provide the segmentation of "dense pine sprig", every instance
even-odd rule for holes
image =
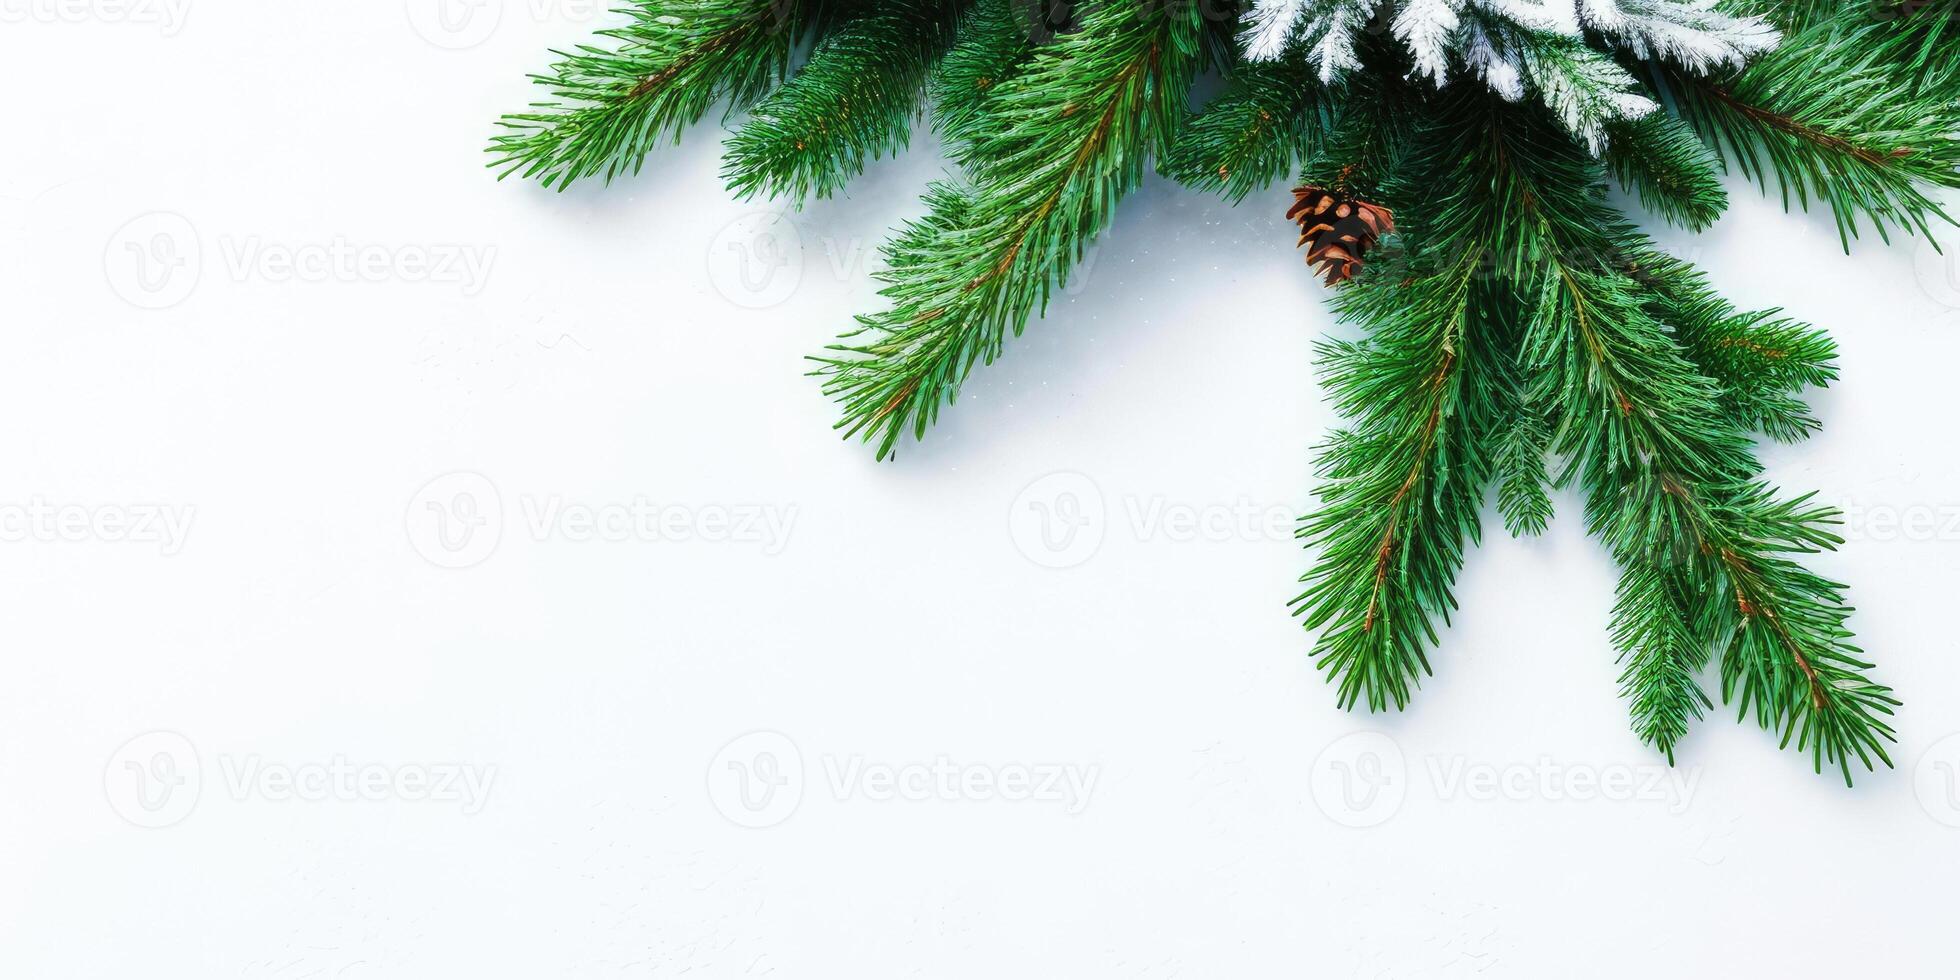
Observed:
[[[1711,226],[1727,208],[1728,198],[1719,176],[1717,158],[1684,122],[1658,112],[1634,122],[1615,125],[1606,160],[1621,188],[1637,194],[1642,205],[1674,224],[1697,232]]]
[[[1813,198],[1831,207],[1847,250],[1864,218],[1887,241],[1890,227],[1930,235],[1933,223],[1952,220],[1927,193],[1927,187],[1960,187],[1960,134],[1953,125],[1960,112],[1960,32],[1948,28],[1943,11],[1873,20],[1867,6],[1856,3],[1844,13],[1819,19],[1732,79],[1695,76],[1662,64],[1643,64],[1647,78],[1724,162],[1766,189],[1777,187],[1785,206],[1809,207]]]
[[[719,98],[742,106],[766,94],[784,76],[796,37],[822,22],[821,0],[644,0],[624,9],[628,24],[598,32],[605,45],[583,45],[559,55],[550,75],[532,76],[552,97],[499,122],[505,132],[492,140],[492,165],[507,176],[515,172],[561,189],[578,179],[600,175],[607,180],[638,169],[649,151],[701,118]]]
[[[1347,423],[1319,449],[1320,502],[1299,533],[1318,552],[1293,609],[1316,634],[1313,653],[1346,707],[1403,708],[1431,669],[1467,548],[1478,542],[1487,499],[1513,534],[1538,534],[1551,521],[1556,487],[1581,491],[1587,524],[1621,572],[1609,629],[1635,734],[1669,758],[1717,700],[1811,755],[1814,768],[1887,765],[1894,698],[1851,641],[1846,589],[1807,566],[1839,543],[1832,509],[1772,489],[1757,463],[1755,436],[1797,441],[1819,428],[1804,395],[1838,376],[1830,337],[1777,311],[1738,311],[1690,264],[1663,254],[1610,203],[1614,182],[1651,214],[1694,231],[1713,225],[1728,205],[1720,173],[1731,168],[1795,206],[1828,205],[1848,245],[1862,227],[1930,235],[1948,220],[1932,190],[1960,186],[1960,32],[1944,5],[1895,0],[1842,5],[1803,0],[1260,0],[1241,18],[1186,0],[1094,0],[1069,13],[1012,0],[631,0],[624,21],[538,75],[550,98],[502,121],[491,165],[554,186],[636,172],[646,154],[723,101],[739,116],[723,172],[735,194],[802,200],[838,194],[872,160],[904,149],[922,105],[960,173],[927,189],[924,214],[885,244],[885,304],[816,360],[845,432],[890,457],[907,432],[921,438],[976,365],[989,362],[1036,316],[1153,161],[1170,178],[1241,201],[1293,175],[1322,192],[1393,209],[1396,229],[1333,302],[1363,336],[1320,346],[1328,393]],[[1194,76],[1214,64],[1226,72],[1224,92],[1194,115],[1186,101]],[[1217,56],[1220,38],[1242,38],[1251,60]]]
[[[998,358],[1008,335],[1018,333],[1065,278],[1087,244],[1107,223],[1115,204],[1141,180],[1150,157],[1162,153],[1182,117],[1187,89],[1198,67],[1200,22],[1193,9],[1123,2],[1099,6],[1080,31],[1057,39],[994,96],[987,110],[991,129],[975,133],[974,155],[987,161],[970,184],[939,184],[929,197],[930,214],[908,228],[887,251],[888,311],[860,318],[860,327],[820,360],[827,390],[845,406],[841,430],[875,443],[880,458],[890,455],[905,431],[921,438],[943,404],[951,403],[972,366]]]
[[[976,0],[972,13],[961,26],[955,44],[940,61],[929,84],[935,129],[964,162],[974,162],[971,155],[977,133],[984,132],[989,120],[984,108],[1026,61],[1033,47],[1026,16],[1020,8],[1020,0]]]
[[[1291,175],[1303,152],[1318,144],[1333,127],[1332,115],[1340,110],[1328,91],[1312,83],[1312,75],[1304,62],[1298,60],[1243,64],[1233,73],[1229,89],[1188,126],[1161,167],[1165,174],[1191,187],[1220,191],[1233,201]]]
[[[1322,551],[1294,605],[1308,628],[1320,631],[1314,655],[1338,686],[1342,706],[1404,707],[1421,677],[1431,671],[1426,649],[1437,641],[1434,619],[1446,621],[1455,606],[1451,588],[1468,544],[1478,541],[1481,496],[1491,465],[1487,448],[1498,414],[1487,343],[1500,313],[1469,255],[1446,268],[1401,282],[1377,273],[1341,293],[1340,314],[1367,324],[1371,333],[1363,343],[1323,343],[1324,380],[1336,408],[1354,421],[1321,451],[1322,508],[1301,523],[1299,535]]]
[[[822,40],[796,77],[755,106],[748,119],[730,138],[724,175],[736,197],[777,196],[800,202],[807,197],[829,197],[862,172],[867,162],[904,149],[927,73],[949,42],[963,4],[930,0],[891,0],[835,28]]]

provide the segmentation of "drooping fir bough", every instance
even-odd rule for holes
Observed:
[[[1479,541],[1486,499],[1514,535],[1543,530],[1558,486],[1581,490],[1587,524],[1620,567],[1611,631],[1636,734],[1668,755],[1715,700],[1702,681],[1713,661],[1721,702],[1845,775],[1886,762],[1894,698],[1851,642],[1844,588],[1806,567],[1806,556],[1836,546],[1834,510],[1764,483],[1754,439],[1799,440],[1818,427],[1800,395],[1835,378],[1834,345],[1824,333],[1776,314],[1732,308],[1691,265],[1661,253],[1609,191],[1618,187],[1648,217],[1702,230],[1726,209],[1723,172],[1737,173],[1798,208],[1828,207],[1848,248],[1864,227],[1925,236],[1949,220],[1930,193],[1960,185],[1960,31],[1953,4],[1906,0],[1255,0],[1247,11],[1177,0],[633,0],[620,25],[565,53],[539,81],[550,96],[502,123],[492,166],[555,186],[634,172],[646,154],[721,103],[732,126],[724,175],[733,193],[798,202],[837,193],[872,160],[901,151],[925,118],[964,173],[925,190],[926,213],[885,245],[884,303],[815,360],[847,432],[889,457],[907,431],[920,438],[977,363],[990,363],[1037,316],[1124,197],[1153,169],[1191,187],[1290,208],[1309,259],[1331,283],[1335,310],[1364,337],[1321,345],[1328,393],[1348,422],[1321,450],[1319,504],[1299,531],[1318,553],[1295,603],[1342,706],[1404,707],[1430,664],[1466,547]],[[1197,109],[1190,87],[1206,71],[1225,75],[1224,93]]]

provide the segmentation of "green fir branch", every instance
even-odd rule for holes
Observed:
[[[881,275],[891,309],[858,319],[861,326],[819,359],[826,392],[842,404],[844,435],[876,443],[878,458],[890,457],[902,432],[921,437],[976,364],[992,362],[1062,282],[1124,195],[1141,181],[1148,161],[1173,137],[1198,60],[1199,11],[1192,7],[1131,1],[1099,5],[1079,31],[1061,37],[988,103],[985,132],[977,136],[978,169],[971,187],[938,186],[928,195],[929,215],[907,227],[887,253],[888,267]]]
[[[1819,427],[1804,395],[1836,379],[1836,347],[1823,332],[1770,311],[1738,311],[1689,264],[1663,255],[1607,199],[1611,180],[1670,223],[1704,230],[1727,205],[1718,170],[1737,172],[1796,207],[1829,206],[1847,247],[1863,226],[1925,235],[1947,217],[1931,194],[1960,186],[1960,39],[1950,2],[1764,3],[1786,40],[1744,68],[1689,72],[1625,46],[1609,57],[1596,37],[1542,31],[1491,10],[1448,4],[1383,22],[1403,44],[1356,34],[1362,5],[1345,4],[1341,20],[1303,24],[1277,62],[1233,63],[1217,46],[1233,32],[1199,5],[1103,0],[1072,30],[1036,39],[1020,0],[906,0],[882,8],[850,0],[631,0],[626,24],[566,53],[541,77],[550,98],[501,121],[491,166],[554,186],[637,171],[647,153],[722,102],[751,114],[730,140],[724,174],[737,197],[823,198],[908,141],[922,101],[964,177],[930,186],[924,213],[885,244],[882,309],[814,359],[843,431],[889,458],[906,432],[920,439],[979,364],[991,363],[1045,306],[1153,163],[1180,182],[1242,200],[1296,170],[1302,182],[1394,211],[1395,234],[1366,242],[1366,269],[1334,294],[1335,312],[1363,335],[1319,346],[1329,396],[1345,423],[1318,452],[1319,501],[1298,532],[1317,553],[1290,607],[1315,637],[1311,653],[1345,707],[1404,708],[1427,674],[1468,548],[1478,543],[1486,491],[1512,534],[1540,534],[1553,515],[1552,487],[1578,486],[1588,523],[1621,572],[1610,628],[1634,732],[1672,761],[1692,725],[1714,706],[1700,679],[1718,661],[1721,701],[1812,757],[1813,769],[1887,766],[1894,698],[1852,642],[1845,589],[1805,565],[1839,543],[1836,512],[1764,484],[1754,434],[1795,441]],[[1230,63],[1226,92],[1194,116],[1185,103],[1195,74],[1209,63]],[[801,42],[815,42],[804,68],[782,85]],[[1309,56],[1340,70],[1330,84],[1300,62]]]
[[[1556,404],[1565,423],[1554,447],[1571,457],[1587,488],[1590,524],[1626,569],[1662,562],[1695,595],[1732,597],[1731,621],[1711,627],[1703,616],[1701,642],[1724,645],[1724,698],[1812,752],[1816,768],[1835,764],[1850,779],[1849,759],[1890,761],[1876,743],[1892,738],[1888,690],[1864,678],[1841,625],[1848,614],[1834,585],[1784,556],[1828,546],[1835,540],[1814,530],[1816,515],[1779,501],[1754,478],[1759,468],[1745,433],[1720,411],[1721,387],[1699,372],[1648,308],[1652,297],[1634,280],[1609,269],[1584,268],[1560,260],[1545,267],[1526,345],[1541,403]],[[1500,138],[1520,180],[1528,184],[1536,212],[1524,217],[1554,228],[1547,212],[1585,213],[1592,240],[1566,241],[1565,256],[1644,250],[1648,246],[1610,211],[1594,182],[1572,182],[1569,171],[1594,166],[1576,146],[1561,150],[1548,133],[1523,127]],[[1687,716],[1690,696],[1678,692],[1672,704],[1638,702],[1636,718]],[[1637,625],[1621,622],[1623,636],[1665,635],[1676,623],[1655,621]],[[1674,731],[1642,721],[1648,738],[1672,750]],[[1632,607],[1659,615],[1666,607],[1647,604]],[[1666,687],[1643,692],[1661,698]]]
[[[1558,446],[1577,461],[1588,487],[1590,523],[1626,568],[1657,562],[1671,563],[1697,594],[1732,597],[1734,615],[1722,625],[1701,628],[1704,643],[1726,640],[1724,699],[1757,719],[1812,752],[1816,767],[1836,765],[1850,781],[1849,759],[1890,761],[1877,743],[1894,737],[1884,719],[1893,703],[1887,689],[1866,679],[1841,626],[1849,613],[1836,586],[1783,556],[1795,550],[1826,548],[1836,541],[1811,530],[1812,515],[1796,515],[1752,479],[1756,466],[1745,437],[1718,409],[1719,390],[1684,359],[1626,281],[1560,269],[1549,271],[1529,347],[1566,419],[1586,422],[1568,426]],[[1648,727],[1657,744],[1671,751],[1672,733]],[[1636,720],[1651,717],[1657,709],[1651,699],[1637,703]],[[1685,695],[1678,695],[1671,713],[1689,710]]]
[[[1605,159],[1614,178],[1627,193],[1636,193],[1642,206],[1678,226],[1699,232],[1713,225],[1729,204],[1718,170],[1719,161],[1686,124],[1660,113],[1653,113],[1637,121],[1614,126]]]
[[[1546,463],[1553,429],[1527,397],[1527,385],[1513,357],[1503,357],[1507,368],[1501,395],[1503,400],[1500,417],[1506,420],[1496,442],[1494,464],[1498,509],[1508,531],[1515,537],[1539,535],[1545,530],[1555,512],[1550,495],[1551,482]]]
[[[1026,15],[1016,0],[976,0],[972,10],[960,24],[954,44],[933,72],[929,83],[934,129],[957,157],[965,160],[985,119],[983,108],[1028,61],[1033,49]]]
[[[577,179],[601,175],[608,182],[623,173],[638,172],[648,151],[702,117],[717,100],[725,98],[742,107],[765,94],[779,82],[787,68],[796,35],[815,21],[816,0],[634,0],[626,25],[597,32],[609,46],[580,45],[571,52],[558,51],[550,73],[531,77],[551,92],[548,100],[532,104],[530,111],[505,116],[489,149],[500,178],[519,173],[561,190]]]
[[[1698,604],[1693,584],[1680,568],[1663,562],[1629,558],[1624,560],[1610,630],[1613,643],[1622,653],[1621,695],[1627,700],[1635,734],[1675,762],[1675,747],[1713,705],[1697,679],[1711,657],[1706,627],[1696,623],[1694,609]]]
[[[1806,438],[1821,426],[1800,393],[1827,386],[1837,379],[1836,343],[1821,329],[1779,316],[1777,311],[1740,312],[1712,290],[1702,273],[1687,263],[1650,252],[1637,258],[1633,275],[1654,293],[1648,311],[1672,328],[1674,338],[1696,369],[1719,385],[1722,410],[1739,428],[1761,432],[1777,441],[1792,442]]]
[[[1451,268],[1406,280],[1391,268],[1372,269],[1340,291],[1335,303],[1341,318],[1366,324],[1367,340],[1320,345],[1328,397],[1352,425],[1321,449],[1319,508],[1303,519],[1297,535],[1320,552],[1292,605],[1307,629],[1319,631],[1312,656],[1338,690],[1337,703],[1348,708],[1364,702],[1370,710],[1405,707],[1423,675],[1432,673],[1426,650],[1438,642],[1435,619],[1447,622],[1456,605],[1451,591],[1467,545],[1480,540],[1479,508],[1490,471],[1488,447],[1499,401],[1483,344],[1499,324],[1473,257],[1464,256]]]
[[[1736,705],[1739,719],[1753,716],[1762,727],[1780,731],[1782,745],[1810,751],[1814,769],[1837,765],[1848,786],[1852,781],[1850,758],[1854,753],[1868,771],[1879,763],[1893,765],[1884,743],[1897,741],[1893,729],[1884,721],[1900,703],[1889,689],[1864,675],[1873,667],[1852,642],[1845,624],[1852,610],[1844,599],[1844,586],[1817,576],[1786,556],[1835,549],[1843,540],[1829,529],[1842,522],[1835,509],[1810,505],[1808,496],[1780,502],[1765,485],[1753,484],[1718,502],[1705,526],[1729,533],[1700,542],[1717,556],[1735,602],[1729,623],[1731,640],[1722,656],[1723,699]]]
[[[1195,189],[1220,192],[1233,203],[1288,176],[1298,162],[1329,129],[1334,108],[1325,89],[1309,67],[1296,58],[1278,62],[1235,65],[1227,91],[1207,105],[1179,138],[1160,167],[1165,175]]]
[[[946,48],[962,4],[930,0],[894,0],[831,30],[796,76],[754,107],[748,120],[729,138],[723,176],[737,199],[774,195],[797,201],[831,196],[863,171],[868,162],[906,148],[927,73]]]
[[[1785,208],[1809,209],[1813,199],[1831,208],[1846,250],[1864,219],[1888,242],[1891,228],[1931,236],[1933,223],[1953,220],[1927,193],[1927,187],[1960,188],[1960,39],[1922,17],[1895,22],[1875,19],[1854,4],[1834,16],[1819,20],[1730,80],[1702,77],[1655,62],[1640,62],[1644,74],[1725,163],[1765,189],[1777,188]]]

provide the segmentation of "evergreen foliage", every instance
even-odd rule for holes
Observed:
[[[819,0],[662,0],[627,7],[628,24],[599,32],[605,45],[581,45],[569,52],[560,52],[550,74],[532,76],[552,97],[499,122],[505,131],[492,141],[493,167],[563,189],[576,179],[597,176],[607,179],[638,170],[647,152],[701,118],[719,98],[746,105],[768,93],[785,73],[797,35],[820,22]]]
[[[794,78],[754,107],[747,121],[730,137],[724,176],[737,197],[778,196],[800,201],[808,196],[829,197],[862,171],[867,161],[904,149],[927,72],[947,45],[962,5],[924,0],[890,0],[829,32]]]
[[[1032,44],[1026,20],[1015,0],[977,0],[973,12],[960,28],[956,43],[937,66],[930,83],[935,129],[963,160],[968,160],[974,137],[988,123],[983,108],[992,94],[996,94],[1029,56]]]
[[[904,148],[923,102],[960,172],[926,190],[924,213],[885,244],[884,304],[815,360],[844,432],[889,458],[907,433],[921,438],[977,364],[991,363],[1036,315],[1152,165],[1188,187],[1284,206],[1283,179],[1394,211],[1395,231],[1333,297],[1334,312],[1362,335],[1319,346],[1328,395],[1346,422],[1318,451],[1319,505],[1298,530],[1317,555],[1293,604],[1341,706],[1402,709],[1431,670],[1467,548],[1479,543],[1487,498],[1512,534],[1541,533],[1560,486],[1580,492],[1587,526],[1620,569],[1609,630],[1635,735],[1672,760],[1693,724],[1720,702],[1850,780],[1853,766],[1887,765],[1894,698],[1850,639],[1845,589],[1808,566],[1839,543],[1832,509],[1770,487],[1756,458],[1756,436],[1794,442],[1819,428],[1803,395],[1837,378],[1830,337],[1777,311],[1738,311],[1691,264],[1663,254],[1611,201],[1615,183],[1664,221],[1705,230],[1727,207],[1720,172],[1730,168],[1796,207],[1829,206],[1847,246],[1862,228],[1929,236],[1948,221],[1933,192],[1960,186],[1960,37],[1946,6],[1899,0],[1840,5],[1798,0],[1258,0],[1242,15],[1183,0],[1092,0],[1067,15],[1016,0],[632,0],[624,25],[564,54],[540,82],[551,97],[502,121],[492,166],[555,186],[634,172],[648,152],[724,100],[747,116],[730,138],[725,175],[735,194],[794,200],[835,195],[871,161]],[[1227,75],[1222,93],[1195,113],[1187,102],[1194,77],[1213,66]],[[1247,58],[1218,50],[1218,39],[1236,36]]]
[[[1165,174],[1190,187],[1221,192],[1234,202],[1291,174],[1302,153],[1317,145],[1331,127],[1338,105],[1328,98],[1329,92],[1314,83],[1305,63],[1293,61],[1241,64],[1233,73],[1228,91],[1214,101],[1186,127],[1161,168]]]
[[[967,184],[939,184],[928,198],[930,213],[905,230],[886,252],[889,310],[860,318],[860,326],[821,360],[826,390],[845,407],[840,429],[876,443],[879,458],[889,456],[906,430],[921,438],[943,404],[951,403],[975,362],[992,363],[1010,333],[1018,335],[1104,226],[1118,201],[1141,181],[1149,158],[1162,152],[1184,114],[1186,93],[1198,66],[1200,23],[1193,10],[1113,2],[1091,13],[1081,31],[1059,37],[989,100],[987,131],[974,131],[974,157],[987,161]]]
[[[1853,4],[1843,13],[1814,20],[1785,44],[1729,79],[1693,75],[1654,62],[1643,66],[1648,78],[1723,161],[1766,190],[1775,185],[1785,206],[1808,208],[1813,197],[1832,208],[1847,251],[1863,218],[1888,241],[1888,225],[1930,235],[1932,223],[1952,221],[1927,194],[1927,187],[1960,187],[1960,137],[1953,124],[1960,108],[1960,32],[1950,27],[1946,10],[1872,18],[1871,11],[1889,9]]]
[[[1641,204],[1672,223],[1696,232],[1708,229],[1726,209],[1729,201],[1718,171],[1719,161],[1687,125],[1668,115],[1655,113],[1629,124],[1618,124],[1605,159],[1623,190],[1637,193]]]

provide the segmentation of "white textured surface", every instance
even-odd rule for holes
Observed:
[[[1855,509],[1851,543],[1819,564],[1852,584],[1859,636],[1905,699],[1898,769],[1847,789],[1725,716],[1700,727],[1658,800],[1640,792],[1655,758],[1628,734],[1604,631],[1613,577],[1568,500],[1543,541],[1489,540],[1462,575],[1460,615],[1413,710],[1390,718],[1336,712],[1284,605],[1307,558],[1262,519],[1307,507],[1310,448],[1333,423],[1315,388],[1309,345],[1332,327],[1274,201],[1235,208],[1154,181],[1125,208],[1086,277],[894,465],[840,442],[804,360],[874,300],[861,260],[943,166],[928,146],[873,170],[849,198],[794,215],[801,278],[751,310],[734,264],[776,224],[722,194],[707,133],[656,157],[644,178],[557,195],[488,178],[479,153],[494,115],[533,97],[522,76],[592,26],[582,8],[514,1],[462,51],[429,44],[402,5],[194,2],[179,30],[48,13],[0,29],[0,78],[11,140],[0,166],[0,503],[10,539],[0,546],[0,975],[11,977],[1446,977],[1935,975],[1949,971],[1950,893],[1960,848],[1951,781],[1960,753],[1952,599],[1960,557],[1960,469],[1952,434],[1960,277],[1912,243],[1840,257],[1826,218],[1784,215],[1752,190],[1692,250],[1734,298],[1828,324],[1842,344],[1844,381],[1820,399],[1827,430],[1807,445],[1768,450],[1776,480]],[[577,541],[577,518],[530,530],[549,506],[633,503],[718,540]],[[280,271],[279,254],[326,257],[337,241],[398,261],[453,252],[489,259],[488,276]],[[1005,801],[956,784],[883,800],[876,774],[940,759],[960,779],[1078,778],[1035,800]],[[99,517],[149,508],[193,520],[181,542],[18,524],[35,502]],[[494,553],[442,551],[425,505],[471,490],[503,504]],[[333,778],[335,761],[394,777],[487,777],[487,794],[311,784],[287,800],[279,776]],[[174,234],[201,257],[201,275],[142,293],[127,246]],[[744,810],[727,764],[795,760],[758,730],[786,735],[805,771],[760,810]],[[1037,506],[1087,506],[1105,502],[1096,551],[1042,551]],[[1599,777],[1620,799],[1562,800],[1520,777],[1491,790],[1471,777],[1557,767]],[[714,508],[787,522],[787,533],[717,531]],[[202,793],[137,796],[173,759]],[[1380,796],[1342,795],[1344,772],[1396,776]]]

